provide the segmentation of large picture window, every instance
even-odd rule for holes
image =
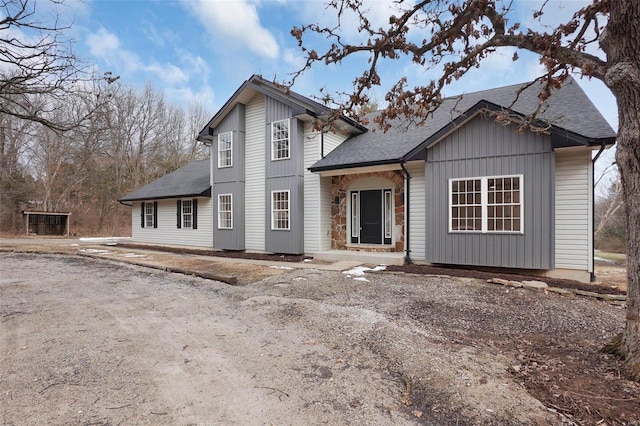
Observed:
[[[449,232],[509,233],[523,233],[523,195],[522,175],[514,175],[512,176],[502,176],[453,179],[449,179]]]
[[[271,210],[272,210],[271,217],[272,230],[290,230],[290,193],[287,189],[286,191],[272,191]]]
[[[230,167],[233,165],[232,152],[232,132],[226,132],[218,135],[218,167],[221,168]]]
[[[220,194],[218,197],[218,229],[233,229],[232,194]]]
[[[289,119],[285,120],[277,121],[271,124],[271,142],[272,146],[271,155],[272,160],[288,159],[290,156]]]

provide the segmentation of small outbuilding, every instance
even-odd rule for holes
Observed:
[[[70,212],[54,212],[32,211],[23,211],[23,215],[26,235],[34,234],[39,235],[62,235],[69,236],[69,220]]]

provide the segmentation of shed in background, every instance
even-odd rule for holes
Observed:
[[[23,211],[23,215],[26,235],[34,234],[39,235],[62,235],[69,236],[69,220],[70,212],[54,212],[32,211]]]

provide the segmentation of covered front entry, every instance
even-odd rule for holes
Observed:
[[[365,190],[351,191],[351,244],[391,244],[392,240],[393,208],[393,203],[392,190]]]

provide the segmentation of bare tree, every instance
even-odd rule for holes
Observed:
[[[354,89],[338,112],[355,115],[357,107],[369,103],[368,90],[382,83],[378,70],[381,62],[406,57],[414,63],[439,72],[439,77],[426,85],[409,88],[404,77],[390,87],[385,98],[388,107],[375,119],[382,128],[389,126],[389,120],[402,115],[421,123],[440,105],[443,88],[453,81],[461,78],[472,68],[479,67],[487,56],[501,47],[513,47],[537,53],[547,72],[539,79],[545,83],[539,97],[545,100],[554,88],[560,87],[572,70],[579,70],[584,77],[601,79],[616,97],[619,117],[616,157],[621,176],[623,200],[626,208],[628,232],[628,295],[626,324],[619,352],[625,356],[625,368],[630,377],[640,380],[640,155],[640,54],[640,0],[594,0],[587,6],[578,10],[568,22],[538,31],[511,20],[513,2],[496,0],[423,0],[411,3],[396,2],[397,13],[389,17],[388,24],[382,27],[371,24],[363,0],[332,0],[329,7],[335,9],[339,21],[349,13],[355,13],[359,18],[359,32],[366,37],[363,43],[349,43],[341,31],[340,24],[329,29],[314,23],[291,30],[306,58],[306,65],[295,76],[316,63],[337,64],[354,55],[367,53],[369,66],[354,82]],[[319,34],[329,39],[331,44],[324,53],[306,47],[303,37],[309,32]],[[541,9],[533,12],[533,19],[542,19],[546,0]],[[589,50],[599,48],[593,55]],[[532,121],[537,112],[532,110]]]

